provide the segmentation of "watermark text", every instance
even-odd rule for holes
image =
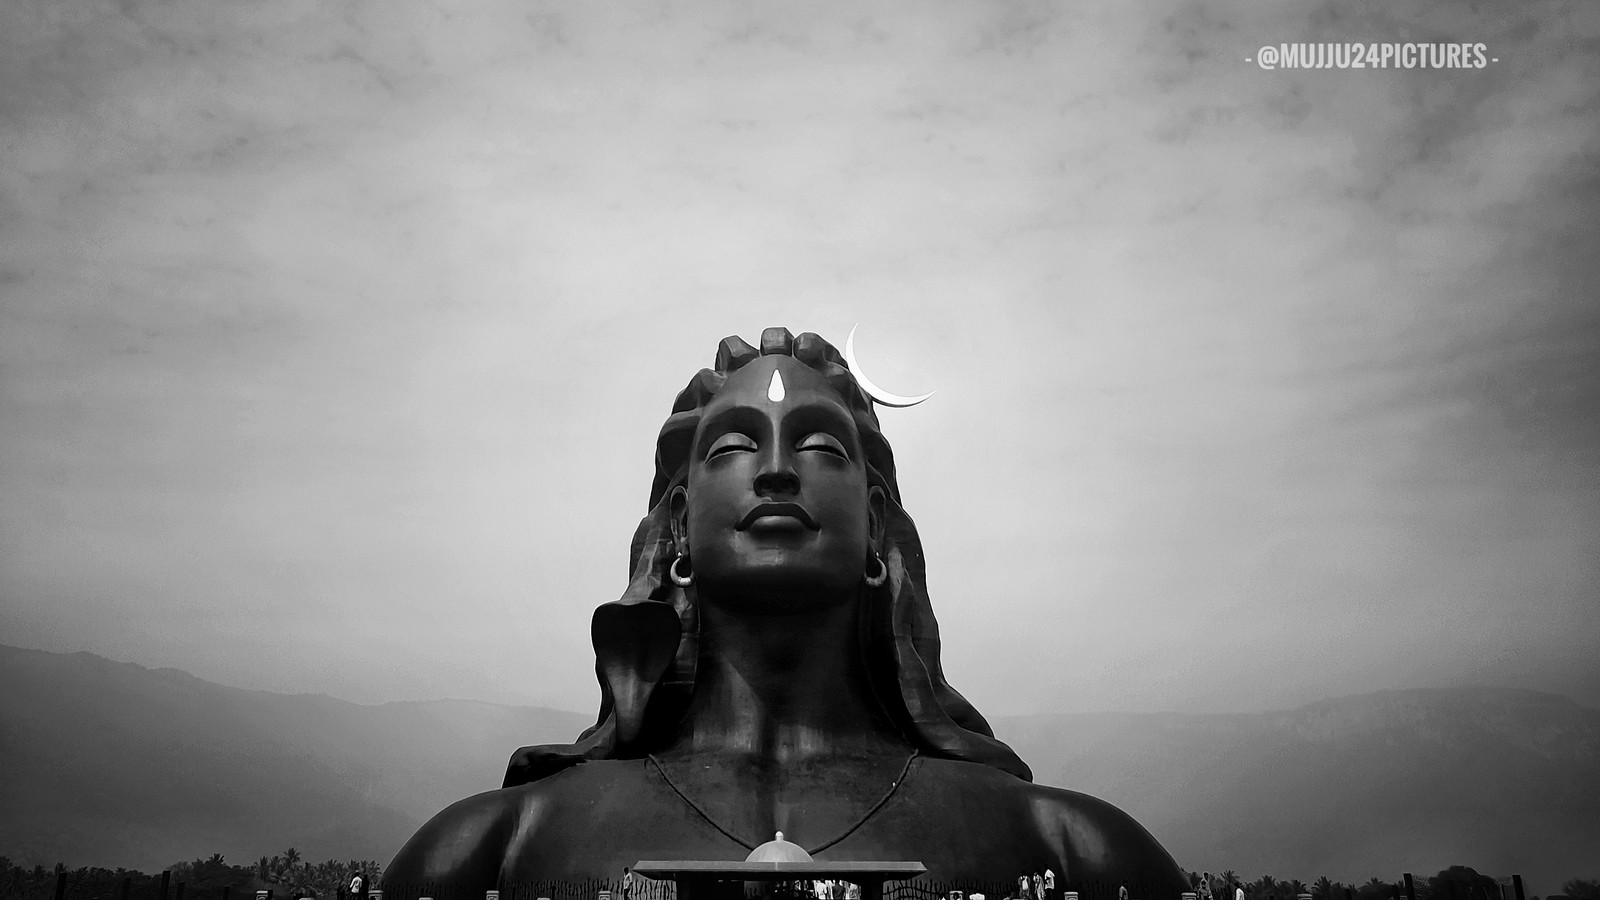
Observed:
[[[1262,69],[1357,69],[1366,68],[1389,69],[1482,69],[1499,59],[1488,56],[1486,45],[1481,43],[1344,42],[1294,42],[1261,46],[1252,60]]]

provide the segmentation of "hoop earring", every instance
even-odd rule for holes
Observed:
[[[669,575],[673,583],[680,587],[686,588],[694,584],[694,574],[692,568],[686,576],[679,573],[679,563],[688,560],[687,554],[680,554],[674,560],[669,568]]]
[[[881,556],[874,550],[873,559],[878,564],[878,571],[876,575],[871,575],[863,574],[863,580],[866,585],[871,588],[876,588],[882,586],[886,581],[888,577],[888,568]]]

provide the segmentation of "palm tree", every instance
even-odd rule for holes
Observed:
[[[315,869],[315,875],[313,880],[319,894],[337,894],[339,888],[345,881],[342,876],[342,869],[336,860],[329,859],[318,864]]]
[[[1562,893],[1583,900],[1600,900],[1600,880],[1571,879],[1564,883]]]
[[[0,893],[8,897],[14,894],[19,895],[23,893],[23,887],[26,872],[19,866],[14,866],[10,860],[4,857],[0,857]]]

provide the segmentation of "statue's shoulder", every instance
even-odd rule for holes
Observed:
[[[484,792],[456,802],[434,816],[407,841],[384,872],[383,882],[386,889],[393,892],[409,886],[436,883],[459,885],[475,893],[494,888],[506,847],[520,817],[519,789]]]
[[[1073,881],[1080,883],[1129,881],[1136,895],[1158,896],[1170,891],[1175,896],[1188,888],[1188,880],[1184,872],[1150,832],[1125,811],[1102,799],[1081,792],[1029,783],[1027,792],[1037,823],[1059,835],[1063,845],[1069,849],[1067,865]]]
[[[1176,898],[1187,883],[1186,876],[1156,839],[1128,814],[1108,802],[1084,793],[1035,784],[988,765],[923,756],[910,771],[903,787],[885,807],[877,830],[917,835],[906,847],[936,858],[969,858],[983,861],[986,873],[1051,869],[1065,878],[1066,890],[1095,890],[1097,885],[1116,885],[1126,878],[1135,897]],[[939,828],[943,818],[928,811],[950,810],[963,826],[952,831]],[[963,877],[990,874],[958,873]]]
[[[435,815],[408,840],[385,871],[385,885],[443,883],[476,891],[494,888],[515,844],[537,839],[552,815],[572,805],[574,797],[589,794],[596,776],[613,782],[624,767],[608,762],[579,764],[523,785],[485,792],[460,800]]]
[[[432,818],[405,845],[385,872],[384,885],[446,885],[468,897],[505,883],[600,877],[636,861],[638,847],[670,844],[664,834],[704,843],[719,836],[703,833],[708,828],[645,760],[595,760],[578,764],[523,785],[480,794],[455,803]]]

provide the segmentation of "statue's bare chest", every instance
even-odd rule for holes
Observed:
[[[678,760],[669,757],[651,760],[658,774],[680,801],[723,834],[752,847],[769,840],[780,830],[789,840],[816,854],[855,830],[896,793],[911,767],[913,756],[909,754],[874,758],[835,757],[784,762],[728,755],[703,754]]]

